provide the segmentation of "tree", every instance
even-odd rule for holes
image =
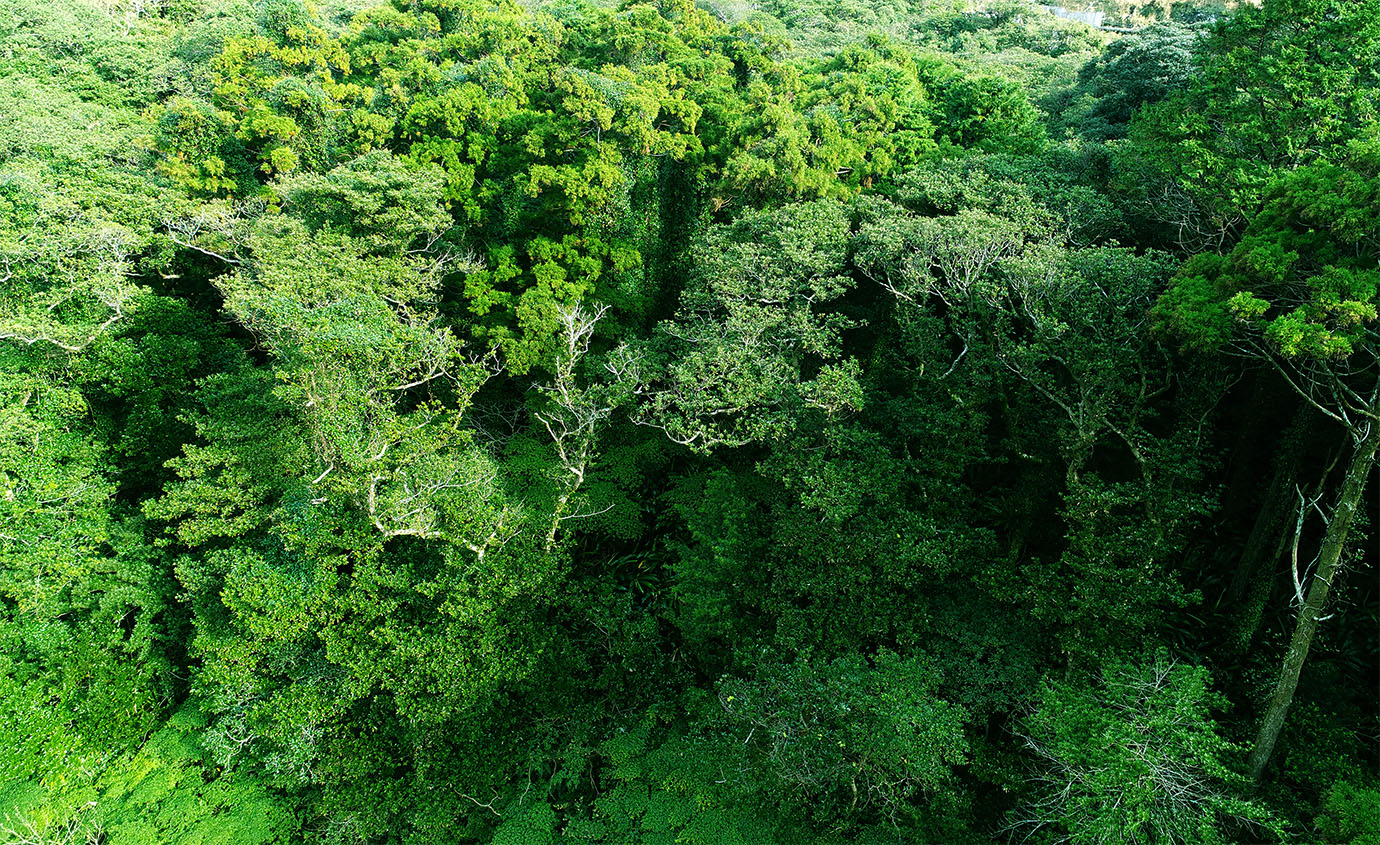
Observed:
[[[1021,739],[1037,761],[1033,800],[1013,815],[1013,828],[1052,832],[1047,841],[1079,843],[1226,843],[1243,834],[1258,842],[1262,836],[1283,837],[1280,825],[1265,809],[1231,795],[1245,780],[1230,768],[1230,756],[1239,749],[1221,737],[1209,711],[1225,707],[1225,701],[1209,689],[1210,677],[1204,668],[1177,664],[1162,654],[1139,663],[1111,664],[1093,684],[1047,682],[1034,710],[1023,720]]]
[[[899,198],[925,210],[957,211],[928,217],[883,204],[870,205],[853,250],[860,269],[898,299],[898,320],[931,326],[941,320],[952,334],[950,361],[938,362],[940,379],[984,379],[991,393],[1001,392],[1016,454],[1033,464],[1053,444],[1063,478],[1052,473],[1037,483],[1059,485],[1061,506],[1055,515],[1063,532],[1042,542],[1029,542],[1033,523],[1012,531],[1009,556],[1021,575],[995,568],[987,586],[1005,596],[1016,582],[1032,585],[1022,601],[1038,618],[1058,624],[1066,659],[1098,653],[1133,639],[1155,624],[1166,607],[1182,606],[1193,598],[1168,567],[1183,545],[1187,530],[1209,507],[1209,498],[1189,494],[1205,469],[1195,446],[1199,428],[1185,424],[1174,433],[1150,434],[1173,382],[1167,352],[1152,334],[1148,309],[1173,267],[1168,257],[1107,247],[1078,249],[1062,245],[1077,233],[1078,205],[1047,207],[1024,190],[1009,191],[976,175],[957,187],[942,172],[914,175]]]
[[[1370,0],[1270,0],[1260,5],[1245,4],[1220,24],[1198,53],[1199,67],[1188,87],[1140,112],[1132,127],[1128,156],[1128,178],[1145,178],[1147,210],[1174,228],[1174,237],[1189,250],[1228,248],[1260,210],[1265,190],[1280,171],[1319,161],[1336,162],[1351,139],[1375,118],[1380,87],[1375,57],[1380,49],[1380,7]],[[1137,175],[1135,167],[1149,168]]]
[[[697,280],[684,291],[676,318],[660,326],[664,374],[653,371],[638,421],[662,429],[673,440],[700,450],[778,439],[788,434],[807,407],[831,416],[857,408],[856,362],[840,359],[841,334],[850,322],[827,309],[851,284],[843,272],[849,225],[844,205],[823,201],[748,215],[728,226],[714,228],[697,251]]]
[[[1286,716],[1335,578],[1342,570],[1347,537],[1380,448],[1380,362],[1376,334],[1379,245],[1376,235],[1378,151],[1373,137],[1350,144],[1344,164],[1318,163],[1278,178],[1267,193],[1264,207],[1229,256],[1201,255],[1184,265],[1159,307],[1166,325],[1193,346],[1229,345],[1248,360],[1268,363],[1309,406],[1343,427],[1352,444],[1331,510],[1321,511],[1320,497],[1308,501],[1299,493],[1293,572],[1298,613],[1293,634],[1250,757],[1251,775],[1260,780]],[[1314,562],[1298,564],[1299,532],[1312,509],[1318,509],[1325,526]]]
[[[814,816],[822,826],[846,804],[845,815],[877,814],[895,824],[915,825],[917,816],[924,818],[919,827],[929,836],[953,835],[954,830],[944,831],[944,816],[958,800],[952,791],[953,768],[966,760],[968,749],[962,732],[965,711],[935,695],[936,673],[924,657],[880,653],[869,663],[857,657],[844,657],[822,664],[802,659],[790,664],[760,663],[752,679],[725,678],[719,683],[718,698],[726,721],[749,750],[749,761],[765,769],[767,782],[755,787],[769,793],[778,792],[801,808],[816,808]],[[925,808],[921,811],[911,800],[923,795]]]
[[[82,770],[99,770],[105,754],[126,748],[154,724],[175,686],[165,649],[172,590],[151,549],[144,544],[140,524],[115,508],[108,453],[93,434],[89,410],[79,391],[59,375],[61,366],[37,366],[33,356],[54,354],[0,346],[0,368],[5,386],[0,413],[0,514],[5,527],[0,530],[0,612],[6,627],[0,646],[0,684],[7,690],[0,708],[0,742],[5,748],[0,784],[52,778],[59,781]]]
[[[1155,104],[1193,84],[1197,68],[1196,56],[1205,35],[1202,31],[1179,23],[1156,23],[1111,43],[1104,52],[1088,62],[1079,71],[1079,84],[1093,100],[1091,108],[1076,130],[1085,137],[1103,140],[1125,137],[1136,111],[1146,106]]]
[[[155,231],[160,210],[178,208],[182,197],[151,179],[137,140],[145,130],[136,111],[156,98],[152,69],[169,48],[166,28],[149,17],[117,20],[86,4],[73,7],[19,2],[8,5],[0,34],[5,122],[0,180],[0,522],[0,688],[0,804],[50,788],[87,787],[112,759],[127,753],[157,726],[179,690],[176,635],[181,620],[167,563],[148,542],[139,513],[127,504],[148,477],[114,432],[108,408],[93,386],[92,370],[119,381],[118,366],[102,366],[142,341],[134,318],[141,307],[155,302],[147,283],[168,266],[167,242]],[[174,364],[161,373],[171,385],[186,384],[191,369]]]
[[[133,845],[152,840],[173,843],[223,842],[229,845],[266,845],[296,841],[302,829],[288,802],[251,776],[224,773],[212,764],[197,738],[206,725],[206,717],[191,704],[179,709],[135,751],[111,760],[99,777],[53,781],[46,788],[9,794],[15,800],[0,823],[0,835],[8,844],[49,843]]]

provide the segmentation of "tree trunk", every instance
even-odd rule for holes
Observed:
[[[1273,591],[1279,572],[1277,564],[1282,558],[1291,538],[1291,532],[1287,527],[1281,526],[1278,534],[1269,569],[1255,577],[1250,586],[1250,591],[1238,616],[1239,623],[1230,645],[1233,654],[1240,658],[1247,654],[1261,626],[1265,608]]]
[[[1306,433],[1317,420],[1308,408],[1301,407],[1281,439],[1282,451],[1275,461],[1275,472],[1266,500],[1261,508],[1226,595],[1229,605],[1237,609],[1237,624],[1228,646],[1239,658],[1248,652],[1263,619],[1263,613],[1279,573],[1278,564],[1291,538],[1292,521],[1287,515],[1307,443]],[[1322,489],[1326,479],[1326,474],[1318,480],[1318,489]],[[1339,443],[1338,449],[1347,449],[1347,443]]]
[[[1349,528],[1359,503],[1380,442],[1380,424],[1373,423],[1356,447],[1335,506],[1328,520],[1318,555],[1316,569],[1307,587],[1307,595],[1298,614],[1296,626],[1284,659],[1278,683],[1271,697],[1254,746],[1248,758],[1251,778],[1258,782],[1270,758],[1294,695],[1300,675],[1313,639],[1341,558]]]
[[[1277,466],[1278,460],[1271,457],[1278,454],[1275,438],[1281,431],[1288,433],[1293,427],[1276,411],[1287,406],[1278,400],[1280,386],[1273,374],[1259,369],[1251,374],[1253,384],[1243,410],[1245,420],[1237,424],[1238,433],[1229,452],[1229,462],[1224,468],[1228,474],[1227,486],[1220,498],[1222,503],[1217,517],[1223,525],[1238,524],[1250,514],[1259,512],[1260,467],[1267,464]],[[1305,412],[1295,409],[1292,419],[1296,422]]]
[[[1309,408],[1300,408],[1281,440],[1282,451],[1276,457],[1271,483],[1260,507],[1225,596],[1229,606],[1238,604],[1245,595],[1261,565],[1277,561],[1279,556],[1269,559],[1267,550],[1276,545],[1281,532],[1287,532],[1286,523],[1291,522],[1286,516],[1306,443],[1305,433],[1312,415]]]

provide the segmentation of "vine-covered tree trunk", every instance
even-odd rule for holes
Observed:
[[[1261,504],[1227,591],[1227,599],[1230,604],[1239,603],[1271,548],[1289,520],[1286,516],[1305,446],[1308,441],[1306,430],[1309,420],[1309,412],[1305,409],[1298,412],[1282,438],[1281,450],[1274,463],[1274,472],[1264,500]]]
[[[1341,559],[1349,528],[1360,501],[1380,443],[1380,424],[1371,423],[1358,443],[1337,500],[1328,522],[1318,555],[1316,569],[1307,587],[1307,595],[1299,611],[1296,625],[1275,690],[1271,697],[1249,760],[1250,774],[1258,782],[1270,758],[1294,695],[1303,665],[1306,659]]]
[[[1250,584],[1250,590],[1238,615],[1239,622],[1231,646],[1238,657],[1246,655],[1261,626],[1265,609],[1273,592],[1279,570],[1277,565],[1283,555],[1291,537],[1291,530],[1285,526],[1280,526],[1272,553],[1269,558],[1272,565],[1265,571],[1258,574]]]
[[[1276,566],[1289,540],[1291,520],[1286,517],[1308,440],[1307,433],[1312,415],[1306,408],[1300,408],[1281,440],[1281,451],[1274,462],[1274,474],[1224,597],[1238,622],[1230,644],[1237,655],[1245,654],[1256,634],[1278,570]]]

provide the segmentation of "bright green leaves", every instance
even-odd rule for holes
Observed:
[[[0,615],[5,619],[4,682],[24,686],[4,697],[0,742],[11,768],[0,774],[0,780],[100,771],[110,757],[123,752],[149,732],[178,688],[171,657],[181,651],[177,629],[182,620],[168,563],[144,543],[144,524],[127,504],[157,488],[160,462],[178,447],[185,432],[168,418],[182,407],[175,393],[185,390],[196,371],[224,353],[218,336],[200,338],[184,310],[171,308],[174,326],[167,325],[166,302],[149,297],[116,338],[103,338],[76,365],[84,380],[72,381],[40,356],[9,359],[25,363],[26,372],[0,378],[14,391],[0,416],[0,430],[8,434],[0,448],[0,517],[8,527],[0,530]]]
[[[67,173],[20,162],[0,176],[0,322],[0,342],[26,344],[77,352],[87,347],[132,310],[141,287],[136,276],[162,264],[153,230],[161,213],[177,208],[177,201],[139,177],[118,170],[84,174],[80,164]]]
[[[1119,669],[1089,689],[1075,683],[1091,667],[1159,638],[1218,660],[1212,628],[1183,612],[1228,575],[1224,560],[1256,506],[1250,470],[1273,411],[1222,392],[1231,374],[1209,355],[1180,366],[1161,346],[1146,312],[1177,265],[1145,242],[1122,248],[1123,216],[1225,209],[1223,253],[1190,259],[1161,305],[1163,322],[1201,342],[1242,338],[1364,388],[1377,313],[1373,26],[1334,0],[1282,0],[1223,24],[1199,75],[1193,35],[1167,26],[1121,41],[1085,78],[1085,130],[1048,145],[1034,101],[1052,113],[1083,49],[1111,38],[1017,3],[801,1],[785,13],[831,54],[794,56],[776,24],[733,0],[624,5],[406,0],[356,13],[289,0],[211,4],[103,4],[148,30],[117,37],[77,30],[102,16],[15,3],[0,27],[0,156],[0,611],[0,781],[6,803],[44,805],[41,836],[103,830],[110,841],[225,841],[962,842],[994,837],[1007,810],[1032,797],[1051,840],[1209,842],[1255,831],[1227,826],[1230,747],[1215,735],[1202,673],[1161,666]],[[1326,834],[1362,838],[1367,780],[1351,772],[1326,803]],[[918,56],[880,36],[842,44],[817,28],[874,25],[966,60]],[[1007,730],[1035,695],[1027,726],[1048,784],[1021,795],[1030,762]],[[1152,116],[1118,159],[1094,139],[1121,134],[1135,107],[1159,102]],[[1220,481],[1234,490],[1210,532],[1198,527]],[[1319,781],[1292,740],[1288,779]],[[1113,197],[1139,174],[1166,191]],[[1332,444],[1301,445],[1300,468]],[[1237,441],[1228,471],[1209,462]],[[1329,738],[1360,723],[1330,718]],[[1251,547],[1272,546],[1265,518]]]
[[[472,331],[501,353],[506,370],[518,376],[535,368],[553,365],[552,357],[558,354],[562,315],[606,288],[598,283],[607,277],[617,278],[629,271],[629,264],[639,261],[636,251],[624,245],[569,235],[557,240],[537,236],[526,243],[526,254],[520,257],[513,247],[506,245],[492,250],[489,267],[467,273],[463,288],[476,319]]]
[[[1377,316],[1377,286],[1380,282],[1380,271],[1352,271],[1330,266],[1306,282],[1316,297],[1310,302],[1271,319],[1265,319],[1272,303],[1245,293],[1236,294],[1229,303],[1238,320],[1263,326],[1263,336],[1286,358],[1309,356],[1319,358],[1344,358],[1357,351],[1357,345],[1373,340],[1373,324]]]
[[[1380,790],[1373,785],[1342,780],[1327,789],[1316,824],[1319,831],[1329,842],[1348,843],[1360,843],[1380,837]]]
[[[419,162],[439,164],[447,175],[447,197],[473,224],[484,219],[479,182],[481,170],[501,146],[497,134],[499,126],[513,117],[525,102],[525,92],[520,87],[504,96],[492,96],[481,84],[465,79],[467,75],[453,71],[445,75],[432,96],[418,98],[410,104],[402,126],[405,137],[410,137],[409,154]]]
[[[717,444],[735,445],[780,439],[793,430],[806,407],[820,409],[831,415],[858,409],[861,396],[856,385],[857,369],[840,356],[841,334],[851,323],[828,307],[852,285],[843,272],[849,222],[844,206],[825,201],[746,216],[731,226],[716,228],[696,253],[697,279],[683,294],[677,318],[662,325],[667,366],[664,376],[655,383],[643,412],[643,420],[666,431],[673,440],[703,450]],[[824,366],[810,379],[810,365]]]
[[[446,171],[446,202],[491,240],[484,268],[472,268],[463,284],[476,335],[502,350],[507,368],[518,375],[551,363],[559,312],[587,298],[618,299],[617,285],[642,258],[624,236],[625,218],[643,161],[682,160],[703,150],[695,131],[702,109],[688,94],[689,80],[681,70],[666,64],[579,66],[560,62],[561,31],[546,21],[518,15],[513,9],[475,10],[477,33],[447,31],[440,54],[422,52],[429,84],[408,92],[401,147],[416,161],[437,163]],[[420,45],[404,44],[398,50],[420,50]]]
[[[216,538],[228,540],[253,534],[272,518],[273,509],[297,467],[306,466],[311,457],[292,408],[272,394],[272,374],[248,370],[211,375],[198,388],[197,402],[209,411],[194,415],[193,420],[199,442],[186,444],[181,455],[168,463],[181,480],[169,486],[164,495],[143,505],[148,516],[176,522],[173,529],[180,542],[193,548]],[[263,447],[250,447],[262,441]]]
[[[808,126],[792,106],[788,95],[776,92],[763,83],[756,83],[745,92],[746,108],[733,128],[733,138],[724,167],[725,194],[716,204],[724,207],[742,196],[748,199],[748,205],[754,207],[781,201],[788,197],[816,198],[828,195],[837,185],[834,175],[814,167],[810,157],[812,152]]]
[[[7,814],[5,833],[64,842],[97,841],[126,845],[155,841],[183,845],[267,845],[294,841],[301,825],[287,804],[250,777],[223,775],[205,756],[198,741],[207,717],[188,704],[177,712],[135,752],[115,759],[98,777],[89,775],[36,788],[0,792],[0,797],[12,799],[13,814]]]
[[[1188,346],[1212,348],[1237,340],[1263,341],[1267,349],[1289,359],[1341,360],[1374,343],[1380,275],[1376,268],[1376,216],[1380,211],[1380,182],[1364,157],[1364,147],[1355,145],[1352,157],[1342,165],[1317,164],[1278,178],[1266,193],[1264,206],[1233,250],[1226,256],[1200,255],[1186,263],[1157,309],[1163,324]]]
[[[0,456],[4,469],[3,521],[10,526],[3,540],[8,553],[68,566],[99,558],[109,537],[102,500],[111,491],[100,478],[102,467],[100,450],[80,433],[89,414],[84,399],[78,392],[58,381],[15,372],[16,354],[8,349]],[[61,617],[66,607],[52,603],[70,589],[64,577],[46,578],[41,570],[21,577],[18,566],[8,570],[9,595],[21,612],[49,619]]]
[[[244,221],[239,270],[221,281],[228,309],[272,351],[281,399],[300,410],[321,467],[317,483],[326,499],[332,490],[364,509],[383,536],[435,536],[439,517],[432,494],[467,487],[488,470],[450,452],[453,447],[465,455],[467,438],[456,429],[460,414],[489,373],[481,365],[462,359],[458,340],[436,321],[435,304],[440,279],[456,256],[445,240],[450,218],[440,210],[441,185],[437,171],[414,171],[388,154],[374,153],[322,175],[308,174],[279,182],[285,212]]]
[[[631,152],[642,155],[669,155],[677,160],[700,146],[693,134],[701,113],[700,107],[685,97],[683,73],[664,64],[633,69],[617,65],[604,66],[597,72],[569,66],[553,76],[553,86],[563,109],[597,146],[603,146],[606,132]]]
[[[265,7],[266,16],[259,22],[268,35],[228,40],[216,64],[215,106],[233,122],[236,137],[260,163],[259,170],[271,174],[287,173],[301,164],[322,170],[344,157],[342,153],[360,149],[348,120],[353,108],[363,104],[368,90],[345,80],[350,72],[350,54],[314,20],[305,5],[292,0],[275,0]]]
[[[532,97],[550,82],[549,67],[560,44],[560,27],[542,30],[513,6],[484,7],[462,2],[447,11],[456,18],[436,42],[400,40],[386,47],[375,41],[372,27],[397,14],[399,27],[413,22],[406,12],[382,8],[362,15],[353,28],[350,48],[366,57],[360,64],[378,66],[377,83],[404,109],[399,126],[404,149],[417,161],[438,163],[447,175],[446,199],[477,225],[491,208],[490,166],[492,157],[523,145],[521,116],[533,113]]]
[[[1074,843],[1149,842],[1164,843],[1262,841],[1282,835],[1278,821],[1259,806],[1233,797],[1230,789],[1245,779],[1230,768],[1230,759],[1242,750],[1218,735],[1210,710],[1223,708],[1226,702],[1210,690],[1207,669],[1176,664],[1162,656],[1139,664],[1112,664],[1095,687],[1056,682],[1046,686],[1036,710],[1026,719],[1024,739],[1044,767],[1031,805],[1015,815],[1017,827],[1054,827]]]
[[[159,173],[175,183],[204,195],[222,195],[248,187],[249,169],[242,146],[234,136],[231,116],[207,103],[184,97],[174,97],[152,109],[149,116],[156,126],[155,143],[160,156],[156,166]]]
[[[968,76],[942,71],[934,72],[933,86],[942,90],[942,118],[937,121],[944,138],[955,146],[980,150],[984,152],[1007,152],[1026,154],[1038,151],[1043,144],[1044,133],[1036,112],[1025,92],[1013,83],[991,76]]]
[[[0,354],[0,519],[0,615],[5,633],[0,640],[0,682],[9,692],[0,702],[0,782],[61,775],[65,766],[99,766],[102,756],[133,741],[152,725],[170,688],[162,618],[170,597],[150,551],[143,545],[137,520],[123,521],[115,511],[107,456],[92,438],[92,423],[84,397],[54,368],[12,348]]]
[[[1240,230],[1259,210],[1266,190],[1281,168],[1294,168],[1314,162],[1337,162],[1344,148],[1378,113],[1376,59],[1380,46],[1380,10],[1375,3],[1340,0],[1280,0],[1262,5],[1245,5],[1198,50],[1199,66],[1187,88],[1144,110],[1133,125],[1131,154],[1156,169],[1172,187],[1170,192],[1188,196],[1198,206],[1194,215],[1175,210],[1179,203],[1161,201],[1155,211],[1178,228],[1179,239],[1187,245],[1218,244],[1224,232]]]
[[[935,153],[933,111],[916,61],[896,45],[878,41],[865,48],[847,49],[821,67],[803,107],[819,141],[821,164],[841,175],[849,186],[871,187],[874,181],[914,165]]]
[[[287,211],[300,219],[315,234],[342,233],[361,240],[363,251],[374,256],[399,255],[425,239],[425,245],[449,228],[451,221],[440,206],[442,192],[432,169],[410,167],[385,153],[375,152],[360,157],[322,174],[305,174],[278,182],[275,187]]]
[[[127,105],[153,101],[158,68],[171,51],[170,28],[131,9],[43,6],[9,4],[0,34],[0,74],[6,94],[0,193],[0,549],[0,782],[33,779],[58,790],[89,779],[153,730],[178,688],[171,631],[179,622],[167,566],[145,543],[136,503],[158,458],[142,463],[131,455],[162,432],[131,432],[113,421],[112,405],[123,405],[153,430],[169,405],[141,380],[146,376],[184,387],[199,354],[174,341],[146,345],[124,330],[141,305],[158,309],[146,286],[169,267],[168,241],[155,232],[164,215],[176,214],[185,200],[155,183],[141,136],[148,129]],[[150,352],[146,366],[130,362]],[[59,809],[85,803],[74,798]]]
[[[813,74],[800,82],[787,77],[775,89],[759,82],[745,92],[750,105],[733,126],[733,148],[725,166],[724,191],[740,195],[753,205],[789,198],[845,197],[902,168],[916,163],[936,152],[933,112],[916,60],[895,45],[880,41],[867,47],[853,47],[818,67]]]
[[[201,389],[209,410],[196,420],[204,444],[191,444],[173,465],[184,479],[148,511],[172,522],[178,539],[195,550],[178,570],[200,612],[196,650],[205,663],[198,680],[218,715],[212,736],[231,758],[248,746],[291,779],[302,779],[327,751],[322,735],[350,702],[390,690],[410,718],[439,719],[493,678],[512,675],[500,631],[486,621],[471,637],[472,621],[493,619],[504,590],[522,591],[522,565],[489,594],[469,594],[465,581],[491,548],[508,545],[523,528],[522,510],[506,500],[495,459],[461,425],[471,397],[493,371],[462,356],[460,344],[435,314],[440,280],[457,257],[441,202],[441,175],[377,152],[325,173],[280,179],[281,211],[216,218],[216,227],[182,226],[207,236],[235,269],[218,280],[228,311],[255,335],[269,355],[270,369],[208,380]],[[436,615],[451,619],[444,650],[431,638],[403,632]],[[409,548],[434,575],[399,580]],[[455,691],[434,707],[410,679]],[[449,541],[446,550],[400,545],[402,538]],[[207,555],[228,536],[239,540],[235,547]],[[537,582],[547,570],[540,562],[528,560]],[[464,642],[475,642],[467,658],[453,652]]]
[[[269,207],[215,205],[174,225],[189,247],[215,253],[234,270],[218,279],[227,311],[254,335],[268,356],[268,367],[207,379],[200,388],[208,409],[194,418],[202,443],[189,444],[173,466],[183,479],[147,511],[171,522],[176,537],[190,549],[177,571],[197,611],[198,687],[218,716],[206,740],[225,760],[253,759],[289,782],[311,781],[316,770],[339,771],[354,751],[347,709],[378,706],[398,730],[442,731],[459,714],[483,707],[539,667],[550,636],[545,618],[560,574],[562,520],[590,515],[578,492],[602,421],[629,390],[588,378],[583,363],[600,312],[555,308],[553,333],[560,344],[551,382],[533,390],[533,436],[477,431],[465,416],[477,390],[498,371],[491,356],[471,359],[438,314],[444,280],[457,262],[470,262],[441,205],[445,184],[441,172],[377,151],[324,173],[282,177],[272,185],[281,202]],[[572,240],[531,242],[550,297],[568,297],[561,261],[578,262]]]
[[[214,106],[174,99],[161,115],[170,128],[161,144],[164,172],[202,192],[251,191],[242,161],[257,162],[264,174],[320,173],[356,154],[379,146],[445,172],[444,199],[450,212],[469,224],[479,261],[464,268],[463,296],[468,315],[450,314],[456,335],[475,337],[502,351],[505,365],[515,375],[551,365],[559,312],[590,298],[642,317],[660,279],[644,277],[643,263],[683,245],[661,243],[660,225],[670,199],[694,219],[707,198],[715,213],[734,203],[754,206],[777,198],[846,196],[934,154],[941,137],[956,145],[1025,149],[1033,112],[1024,97],[992,80],[971,80],[948,65],[919,61],[883,40],[845,53],[806,74],[770,58],[750,27],[734,34],[691,6],[634,6],[616,13],[560,11],[569,25],[507,5],[488,7],[467,1],[371,9],[335,38],[301,6],[279,2],[261,20],[265,35],[229,41],[221,58]],[[680,169],[713,186],[713,198],[661,195],[665,175]],[[945,91],[942,104],[927,88]]]
[[[1186,261],[1175,275],[1172,285],[1159,299],[1155,312],[1161,328],[1180,338],[1190,347],[1217,348],[1228,342],[1233,336],[1235,325],[1230,301],[1241,292],[1229,285],[1219,285],[1219,280],[1227,277],[1230,265],[1224,257],[1204,252]],[[1248,313],[1262,313],[1250,302],[1254,298],[1247,294],[1237,303]]]
[[[377,141],[377,122],[360,113],[368,90],[345,81],[350,72],[350,54],[319,24],[308,5],[294,0],[270,0],[260,10],[260,34],[227,38],[216,60],[209,101],[179,94],[149,111],[157,126],[153,144],[159,155],[158,170],[173,181],[203,196],[254,193],[256,175],[286,174],[303,167],[321,170]]]

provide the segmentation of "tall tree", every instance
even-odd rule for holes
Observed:
[[[1318,161],[1337,161],[1351,138],[1376,117],[1380,102],[1380,4],[1372,0],[1267,0],[1260,5],[1242,4],[1236,13],[1222,20],[1201,48],[1188,86],[1138,114],[1124,161],[1129,178],[1142,178],[1146,211],[1172,228],[1171,237],[1190,250],[1230,248],[1262,206],[1265,190],[1279,171]]]
[[[1252,776],[1259,781],[1273,752],[1334,582],[1341,571],[1349,532],[1380,447],[1380,336],[1377,332],[1377,307],[1380,303],[1380,229],[1375,228],[1380,209],[1380,146],[1373,126],[1368,137],[1350,144],[1343,163],[1311,165],[1279,178],[1268,191],[1264,207],[1230,255],[1201,255],[1186,263],[1159,306],[1167,324],[1193,344],[1227,344],[1249,359],[1266,363],[1310,406],[1343,428],[1352,443],[1331,508],[1323,512],[1319,499],[1307,500],[1299,493],[1298,526],[1316,507],[1325,524],[1315,560],[1301,564],[1297,557],[1299,537],[1295,536],[1293,574],[1298,611],[1293,633],[1249,759]]]

